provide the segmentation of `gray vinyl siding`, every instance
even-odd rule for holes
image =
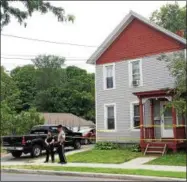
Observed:
[[[171,88],[174,86],[174,82],[173,78],[169,74],[169,72],[164,61],[160,61],[156,59],[159,56],[151,56],[142,58],[142,68],[143,82],[143,86],[135,88],[129,88],[128,61],[123,61],[115,63],[115,78],[116,88],[111,90],[103,90],[103,65],[96,65],[96,102],[97,104],[96,109],[96,113],[97,137],[97,141],[107,141],[130,142],[135,142],[139,141],[140,134],[139,130],[135,131],[131,131],[130,118],[130,103],[134,101],[138,101],[137,97],[131,93],[135,92],[155,90],[165,88]],[[105,130],[104,125],[104,104],[108,104],[111,103],[116,103],[116,132],[98,131],[101,130]],[[145,104],[145,123],[149,125],[150,119],[150,113],[149,100]]]

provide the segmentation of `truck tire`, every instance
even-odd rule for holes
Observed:
[[[74,147],[75,151],[76,149],[80,149],[81,147],[81,141],[77,140],[75,140],[74,143]]]
[[[12,153],[11,151],[12,156],[16,158],[20,158],[22,154],[22,151],[13,151]]]
[[[39,157],[41,155],[42,151],[41,146],[39,145],[34,145],[32,148],[31,157]]]

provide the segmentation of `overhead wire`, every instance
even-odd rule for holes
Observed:
[[[92,48],[105,48],[103,47],[92,45],[87,45],[74,43],[64,42],[53,41],[40,39],[25,37],[15,35],[7,34],[2,34],[0,35],[9,37],[22,39],[26,40],[35,41],[49,43],[64,45],[75,46],[83,47]]]

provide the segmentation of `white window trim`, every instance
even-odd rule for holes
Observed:
[[[128,69],[129,83],[129,87],[134,88],[134,86],[132,84],[132,62],[138,61],[139,60],[140,62],[139,66],[140,64],[140,85],[135,87],[139,87],[143,86],[143,80],[142,65],[142,59],[140,59],[142,58],[138,59],[129,60],[128,65]]]
[[[104,64],[103,67],[103,89],[106,90],[112,90],[116,88],[115,73],[115,63],[110,63],[108,64]],[[106,67],[109,66],[113,66],[113,88],[106,88]]]
[[[135,131],[136,133],[136,131],[140,132],[140,129],[134,129],[133,122],[134,110],[133,106],[136,104],[139,104],[139,101],[132,101],[134,102],[130,102],[130,127],[131,131]],[[143,105],[143,118],[145,118],[144,115],[144,106],[145,108],[144,103],[142,103]]]
[[[117,119],[116,115],[117,117],[116,112],[116,103],[106,103],[108,104],[104,104],[104,127],[105,131],[112,132],[116,132],[117,130]],[[107,128],[107,107],[110,106],[114,106],[114,117],[115,129],[111,130]]]

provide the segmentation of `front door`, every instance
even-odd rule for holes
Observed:
[[[172,120],[172,110],[171,108],[167,108],[165,107],[167,103],[166,101],[161,101],[160,103],[161,119],[161,134],[162,138],[168,138],[173,137],[173,128],[172,123],[173,125]]]

